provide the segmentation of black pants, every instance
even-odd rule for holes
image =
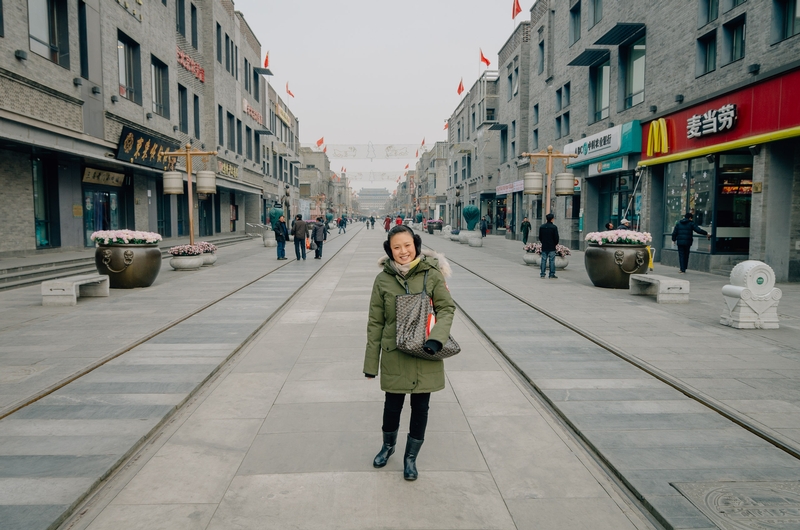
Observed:
[[[528,232],[523,232],[523,244],[526,245],[527,245],[528,237]]]
[[[678,245],[679,266],[681,272],[685,272],[688,266],[691,245]]]
[[[301,248],[302,250],[302,259],[306,259],[306,255],[305,238],[302,238],[295,236],[294,243],[296,255],[296,259],[299,260],[301,259]]]
[[[315,251],[315,257],[320,258],[322,257],[322,255],[323,241],[316,241],[317,248]]]
[[[410,395],[411,411],[411,416],[409,429],[409,433],[412,438],[419,440],[424,440],[425,433],[428,417],[428,413],[430,397],[430,393],[417,393]],[[396,432],[399,428],[400,418],[405,398],[405,394],[399,394],[386,392],[384,409],[382,430],[385,432]]]

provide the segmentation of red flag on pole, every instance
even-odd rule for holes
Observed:
[[[447,130],[449,127],[449,122],[446,122],[444,126],[444,130]]]
[[[322,137],[316,142],[316,146],[319,147],[324,143],[324,137]]]
[[[463,77],[460,82],[457,90],[457,94],[460,96],[463,92],[464,90],[463,81]]]
[[[326,145],[323,149],[323,153],[326,153],[327,151],[327,147]]]
[[[287,81],[286,86],[286,91],[288,95],[294,98],[295,97],[293,93],[290,91],[289,86]]]
[[[406,164],[405,168],[403,169],[408,169],[409,168],[409,164]]]
[[[421,145],[422,146],[426,145],[425,144],[425,138],[423,138]]]
[[[419,150],[416,150],[415,154],[415,158],[416,156],[418,159],[419,155]]]
[[[512,19],[515,19],[522,11],[522,9],[520,5],[519,0],[514,0],[514,4],[512,10]]]
[[[491,63],[490,63],[489,59],[485,57],[482,51],[482,49],[480,49],[480,61],[484,63],[487,66],[485,67],[489,67]]]
[[[264,61],[264,68],[269,68],[269,51],[267,51],[266,54]]]

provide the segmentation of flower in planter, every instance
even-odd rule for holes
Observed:
[[[542,246],[540,242],[533,243],[529,243],[522,248],[529,253],[541,254],[542,250]],[[571,252],[569,248],[563,245],[557,244],[555,251],[557,256],[561,257],[565,257],[571,255]]]
[[[217,246],[208,242],[202,241],[195,244],[197,245],[195,246],[199,246],[203,249],[203,253],[213,253],[217,251]]]
[[[162,240],[162,236],[157,233],[151,232],[126,230],[106,230],[93,232],[90,239],[99,245],[122,244],[153,244]]]
[[[203,254],[203,249],[200,245],[197,244],[193,245],[180,245],[169,248],[169,253],[174,256],[198,256]]]
[[[594,243],[598,245],[609,244],[632,244],[645,245],[652,242],[652,237],[650,233],[625,230],[609,230],[611,231],[593,232],[586,235],[585,240],[590,243]]]

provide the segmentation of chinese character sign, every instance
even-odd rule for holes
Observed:
[[[164,152],[178,149],[180,145],[176,142],[167,142],[146,133],[126,126],[122,131],[116,159],[165,171],[174,169],[175,158],[164,156]]]
[[[736,105],[732,104],[727,104],[718,109],[711,109],[702,114],[695,114],[687,119],[687,139],[698,138],[712,134],[733,129],[737,119]]]

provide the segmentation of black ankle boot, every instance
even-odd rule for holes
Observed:
[[[424,440],[417,440],[408,435],[404,458],[404,479],[411,481],[418,479],[418,474],[416,466],[416,459]]]
[[[381,468],[386,465],[389,457],[394,453],[397,439],[398,432],[397,430],[393,432],[383,432],[383,444],[381,449],[374,459],[373,464],[374,468]]]

